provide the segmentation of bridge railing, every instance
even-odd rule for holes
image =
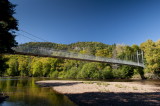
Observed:
[[[31,47],[17,46],[19,47],[14,47],[13,50],[17,52],[23,53],[27,53],[39,55],[52,56],[56,56],[63,57],[72,58],[79,59],[88,60],[100,62],[112,63],[119,64],[124,64],[128,65],[139,66],[144,67],[144,64],[142,63],[133,62],[132,60],[124,60],[112,58],[103,57],[91,55],[83,54],[72,52],[71,52],[64,50],[58,50],[49,48],[37,47]]]

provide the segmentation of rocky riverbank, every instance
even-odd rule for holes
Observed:
[[[78,105],[106,105],[104,106],[111,105],[152,105],[156,106],[160,105],[160,89],[158,86],[150,85],[144,85],[139,83],[131,82],[111,82],[91,81],[76,81],[54,80],[51,80],[47,81],[41,81],[35,82],[39,85],[45,87],[51,87],[58,92],[66,95],[74,102]]]

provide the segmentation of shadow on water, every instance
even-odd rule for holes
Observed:
[[[1,103],[0,102],[0,106],[35,106],[56,106],[54,105],[61,106],[73,106],[76,105],[67,98],[67,97],[52,90],[51,88],[47,87],[40,87],[35,84],[35,81],[41,80],[45,80],[44,79],[30,78],[0,78],[0,88],[3,92],[9,96],[9,98]]]
[[[42,87],[47,87],[60,86],[71,86],[82,82],[75,82],[61,83],[51,83],[47,82],[49,83],[38,83],[36,84]]]
[[[90,92],[91,93],[75,94],[67,94],[68,97],[77,104],[81,106],[89,105],[96,106],[160,106],[160,92],[152,93],[110,93]]]

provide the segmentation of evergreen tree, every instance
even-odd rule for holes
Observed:
[[[17,44],[15,40],[15,36],[14,31],[19,29],[18,28],[18,26],[17,28],[18,25],[17,21],[13,16],[14,12],[15,14],[15,9],[14,9],[16,5],[14,5],[7,0],[0,0],[0,53],[4,53],[13,51],[11,49],[11,47],[13,47],[17,45]]]
[[[15,40],[15,37],[14,30],[18,30],[18,26],[17,28],[18,24],[17,21],[13,16],[13,15],[15,12],[15,5],[14,5],[7,0],[0,0],[0,71],[1,75],[2,75],[4,70],[6,66],[4,63],[5,63],[5,59],[1,57],[3,56],[1,54],[4,53],[8,52],[12,52],[11,48],[14,46],[18,45],[17,44]]]

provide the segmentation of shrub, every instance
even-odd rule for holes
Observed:
[[[113,74],[111,68],[107,66],[107,67],[104,68],[101,73],[101,78],[104,79],[109,79],[113,78]]]
[[[77,78],[78,68],[76,67],[72,67],[71,69],[66,72],[65,78],[69,78],[73,79]]]
[[[122,67],[121,65],[121,67],[117,69],[113,69],[112,73],[113,71],[113,76],[116,78],[123,78],[121,79],[127,78],[131,78],[133,76],[134,72],[134,68],[130,66],[123,65]]]
[[[93,79],[98,79],[100,77],[100,73],[98,69],[97,70],[97,66],[93,63],[85,63],[87,64],[83,65],[82,69],[80,71],[77,76],[79,78],[91,79],[89,78]]]
[[[58,76],[59,72],[57,71],[53,71],[50,75],[51,78],[58,78]]]

